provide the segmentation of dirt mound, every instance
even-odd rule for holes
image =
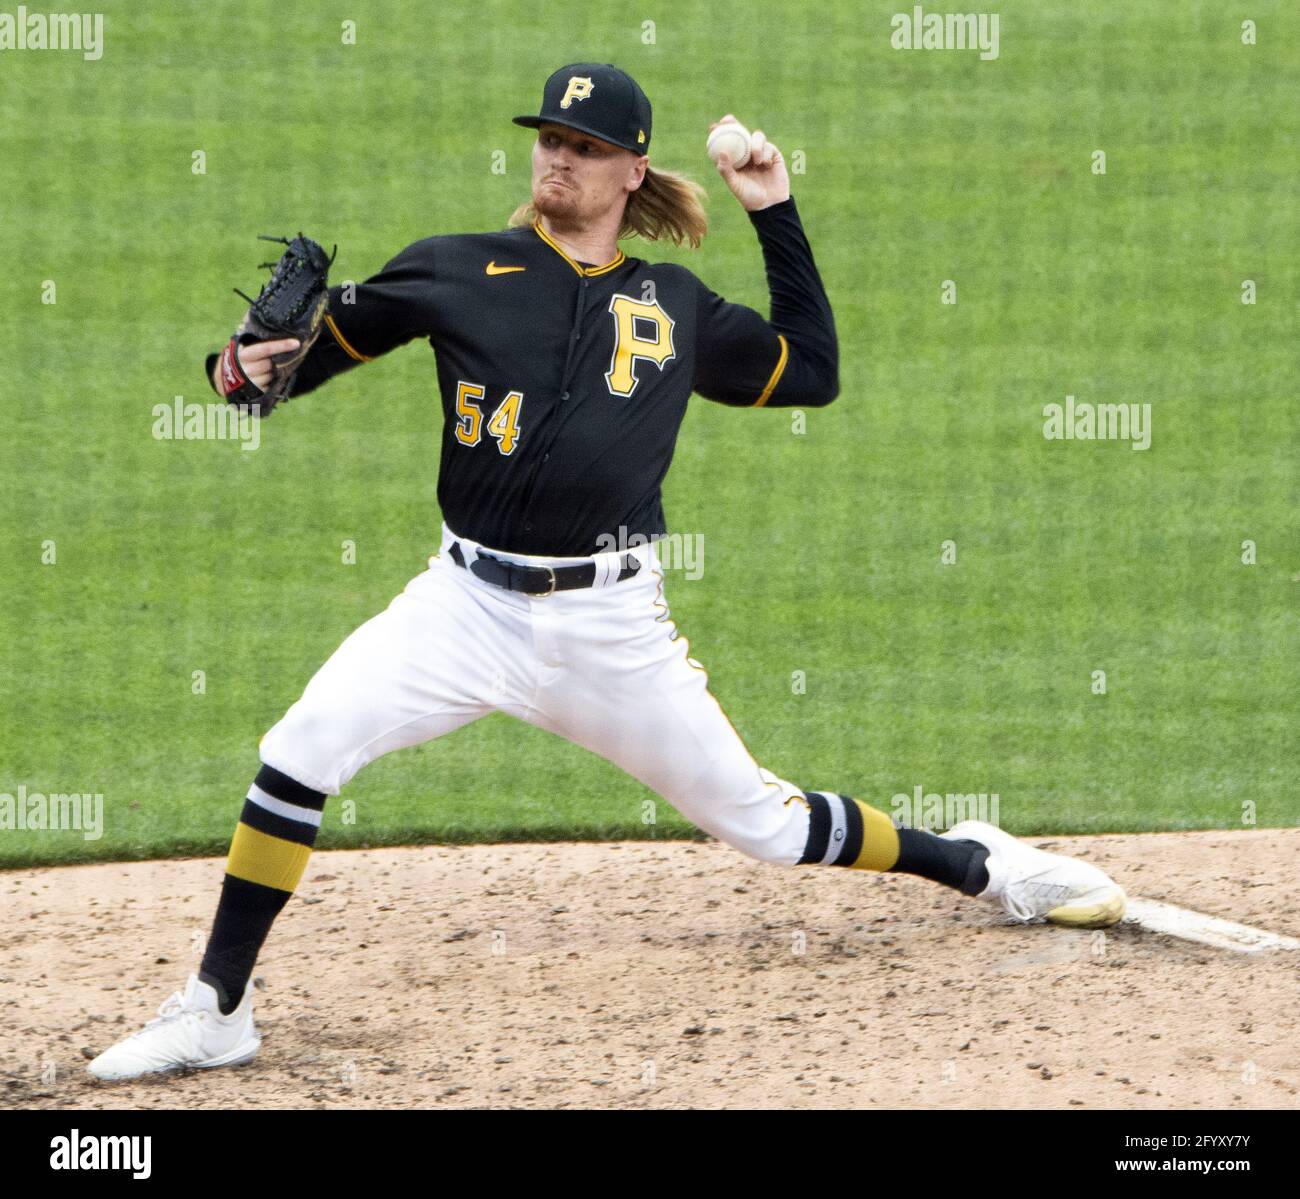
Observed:
[[[721,844],[625,843],[444,847],[317,853],[259,963],[256,1013],[264,1048],[251,1066],[115,1085],[95,1083],[83,1070],[87,1058],[141,1025],[196,965],[225,865],[218,859],[22,870],[0,876],[4,907],[0,991],[11,1034],[0,1047],[0,1107],[280,1107],[571,1106],[594,1107],[1296,1107],[1300,1081],[1293,1051],[1295,952],[1250,955],[1214,950],[1124,926],[1103,934],[1011,925],[990,908],[919,880],[830,869],[782,869],[753,862]],[[1131,893],[1300,936],[1294,877],[1300,830],[1035,840],[1098,861]]]

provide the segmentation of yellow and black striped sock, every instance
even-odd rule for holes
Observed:
[[[887,815],[850,797],[830,792],[805,791],[809,807],[809,828],[807,845],[799,864],[822,864],[881,871],[890,870],[899,856],[899,832]]]
[[[886,814],[848,796],[833,793],[806,791],[810,812],[808,842],[799,864],[824,864],[879,871],[910,873],[956,888],[967,894],[978,894],[988,883],[984,866],[988,850],[972,841],[949,841],[927,831],[897,828]]]
[[[219,904],[198,977],[216,988],[223,1014],[232,1011],[241,1001],[257,957],[274,921],[299,883],[319,831],[325,796],[267,765],[263,765],[248,793],[231,845]]]

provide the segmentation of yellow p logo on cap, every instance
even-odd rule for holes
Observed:
[[[571,76],[564,95],[560,104],[561,109],[568,109],[574,100],[580,100],[588,98],[593,90],[593,83],[590,77]]]

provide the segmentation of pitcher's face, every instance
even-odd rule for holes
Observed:
[[[648,159],[580,131],[549,122],[540,125],[533,151],[532,195],[534,207],[538,213],[568,225],[583,226],[605,215],[611,208],[624,206],[628,195],[640,186]]]

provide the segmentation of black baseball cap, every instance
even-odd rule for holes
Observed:
[[[545,83],[541,111],[537,116],[523,115],[512,118],[517,125],[535,128],[546,122],[560,124],[606,141],[638,154],[648,154],[651,134],[651,105],[644,92],[630,75],[611,64],[579,63],[565,66],[554,72]]]

